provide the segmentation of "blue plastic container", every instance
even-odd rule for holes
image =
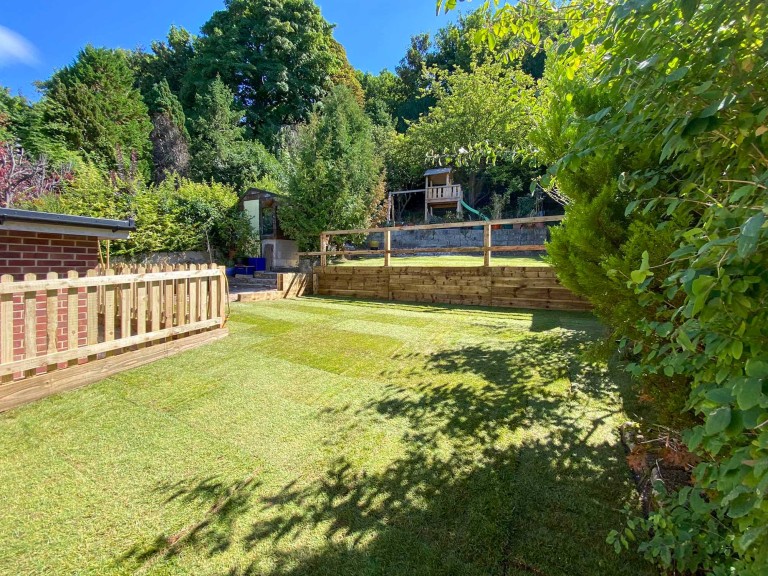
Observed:
[[[253,266],[257,272],[266,270],[266,258],[248,258],[248,266]]]

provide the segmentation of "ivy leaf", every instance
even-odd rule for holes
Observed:
[[[724,406],[719,408],[710,414],[706,421],[705,430],[708,435],[713,435],[721,433],[727,428],[731,421],[731,410],[730,406]]]

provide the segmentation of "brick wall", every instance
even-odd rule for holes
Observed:
[[[54,272],[64,275],[69,271],[74,270],[82,274],[98,265],[98,241],[96,237],[75,236],[7,230],[0,230],[0,274],[11,274],[19,280],[26,273],[44,274]]]
[[[0,274],[12,274],[17,281],[23,279],[24,274],[35,273],[39,279],[44,279],[47,273],[56,272],[63,278],[70,271],[77,271],[81,276],[98,265],[98,239],[94,237],[74,236],[70,235],[0,230]],[[36,294],[37,355],[44,355],[53,348],[60,351],[67,349],[68,336],[67,329],[67,290],[57,293],[57,324],[53,343],[49,341],[53,335],[48,333],[47,318],[47,293],[42,291]],[[23,295],[19,294],[13,297],[14,331],[14,360],[24,359],[24,310]],[[78,345],[86,345],[86,294],[82,288],[78,293]]]

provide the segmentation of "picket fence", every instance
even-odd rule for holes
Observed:
[[[8,275],[0,277],[0,411],[52,393],[86,384],[93,380],[226,336],[227,283],[223,268],[213,265],[184,265],[148,268],[124,265],[113,269],[89,271],[84,277],[71,271],[64,278],[53,272],[41,278],[29,273],[20,281]],[[90,369],[85,363],[102,362]]]

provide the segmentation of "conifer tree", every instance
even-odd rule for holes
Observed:
[[[135,77],[123,52],[88,45],[78,55],[74,63],[58,71],[47,81],[41,84],[44,93],[42,112],[46,130],[53,138],[61,137],[70,149],[79,152],[102,168],[109,170],[118,169],[118,158],[136,157],[141,172],[148,175],[151,146],[149,138],[152,127],[146,106],[138,90],[134,87]]]

